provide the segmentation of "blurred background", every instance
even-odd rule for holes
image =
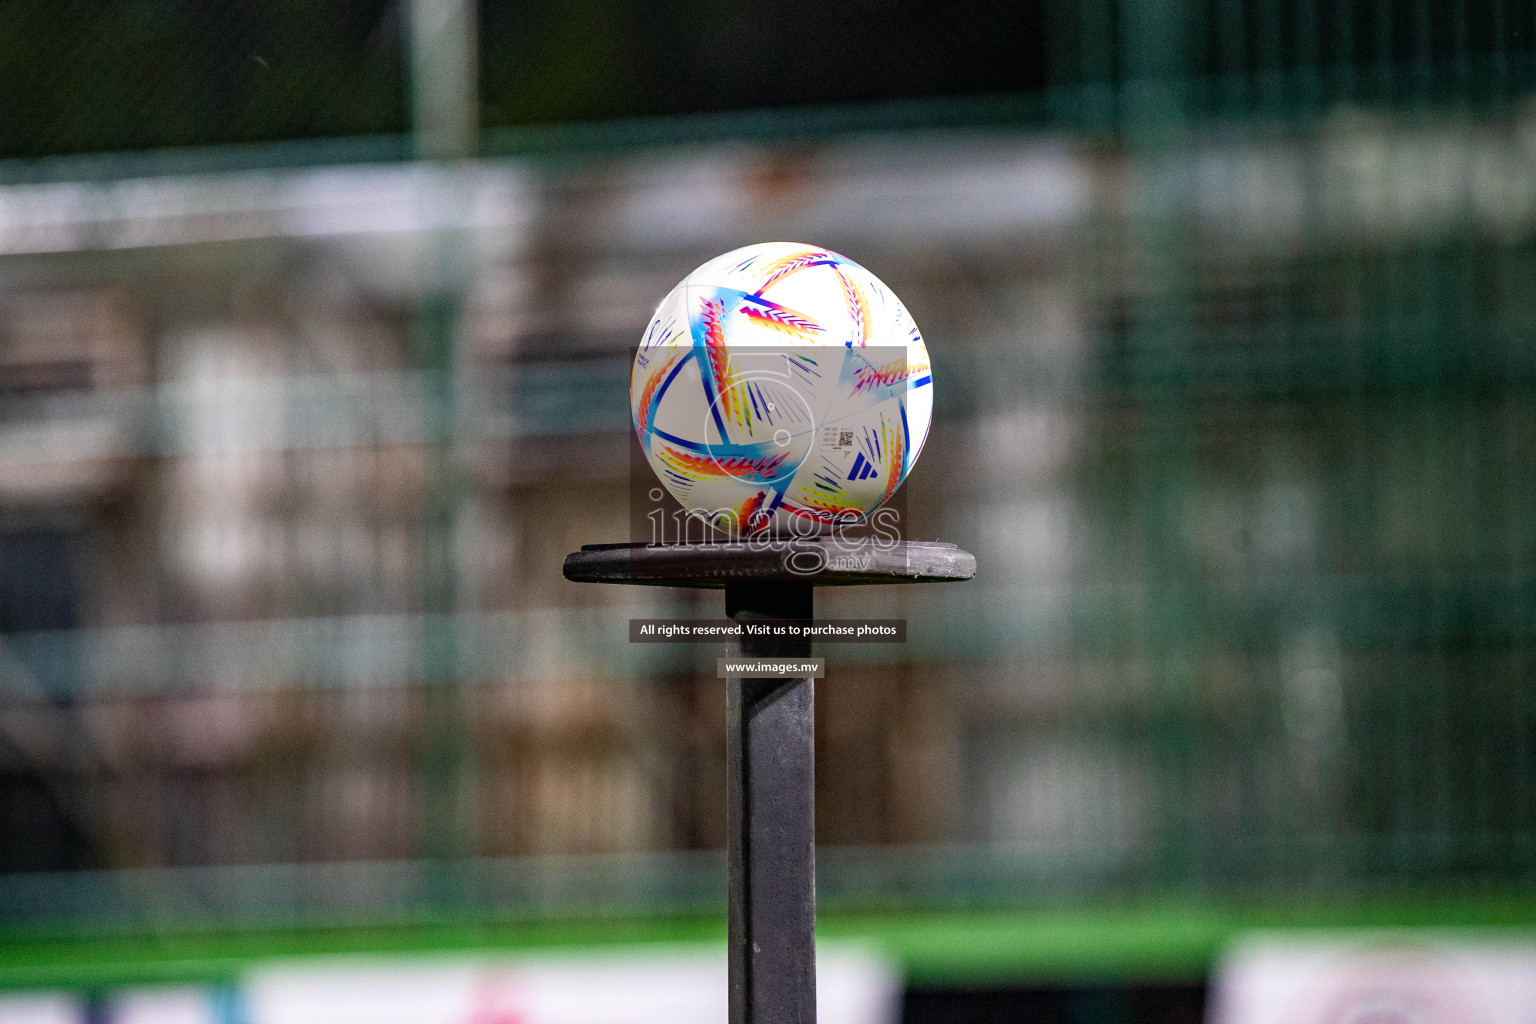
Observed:
[[[0,983],[0,1021],[288,1022],[258,978],[272,958],[334,953],[504,959],[579,951],[589,966],[674,948],[724,955],[724,702],[711,647],[626,644],[630,616],[719,616],[719,594],[566,584],[559,561],[580,544],[627,539],[628,359],[657,301],[692,267],[738,245],[779,238],[832,247],[875,271],[911,309],[935,362],[937,408],[928,450],[909,483],[914,538],[952,540],[978,555],[972,584],[824,594],[820,614],[907,617],[909,643],[831,647],[816,720],[822,940],[861,999],[822,1017],[842,1021],[1259,1022],[1217,991],[1257,929],[1320,929],[1335,945],[1363,929],[1478,943],[1536,934],[1536,6],[1511,0],[1058,0],[992,4],[425,0],[5,0],[0,6]],[[1504,1020],[1423,997],[1417,1016],[1286,1015],[1288,1022]],[[596,1021],[486,1006],[468,1018],[421,1009],[359,1020]]]

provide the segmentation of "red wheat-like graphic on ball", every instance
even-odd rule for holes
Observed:
[[[771,516],[762,514],[755,523],[753,517],[758,514],[762,507],[766,498],[766,492],[759,491],[739,505],[735,511],[737,530],[749,533],[757,533],[766,528],[771,520]]]
[[[784,257],[767,264],[772,273],[757,290],[760,295],[778,281],[792,273],[812,264],[834,260],[830,253],[819,250],[812,250]]]
[[[748,318],[764,326],[796,338],[809,339],[822,332],[822,327],[804,315],[783,307],[760,308],[749,306],[742,310]]]
[[[724,419],[745,427],[749,426],[750,411],[747,407],[747,398],[742,389],[734,388],[734,371],[725,339],[724,324],[724,307],[718,300],[706,299],[703,303],[701,316],[708,359],[717,399],[721,404]]]
[[[859,344],[863,346],[867,345],[870,333],[870,326],[867,300],[857,283],[839,269],[833,267],[843,286],[844,294],[850,313],[858,327],[859,335]]]
[[[889,386],[910,378],[929,369],[928,362],[909,363],[903,359],[897,359],[879,367],[862,366],[856,371],[853,393],[856,394],[877,386]]]
[[[668,377],[672,368],[685,353],[680,351],[671,356],[647,381],[639,399],[639,416],[638,431],[643,438],[649,424],[653,400],[657,391]]]
[[[750,458],[741,456],[719,457],[689,452],[663,445],[657,452],[657,457],[662,463],[681,475],[693,478],[726,476],[745,479],[771,479],[777,475],[786,457],[784,453],[758,458]]]

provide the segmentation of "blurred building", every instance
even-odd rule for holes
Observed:
[[[830,905],[1014,901],[1049,894],[1518,884],[1536,869],[1532,702],[1536,333],[1536,110],[1518,106],[1417,116],[1346,109],[1298,127],[1192,127],[1178,139],[905,128],[795,142],[680,143],[561,156],[138,176],[104,173],[0,189],[0,836],[0,884],[0,916],[31,921],[136,912],[385,916],[469,903],[482,913],[714,906],[713,850],[723,845],[723,701],[709,648],[628,646],[627,617],[718,614],[718,595],[572,586],[558,572],[568,550],[628,536],[628,354],[660,296],[702,260],[746,242],[780,237],[830,246],[870,267],[901,295],[930,342],[939,402],[930,444],[910,483],[911,536],[954,540],[978,554],[979,578],[964,587],[823,594],[819,612],[907,617],[908,645],[832,648],[818,715],[818,827]],[[181,874],[56,873],[78,869],[186,868]]]

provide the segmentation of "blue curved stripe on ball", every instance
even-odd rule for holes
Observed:
[[[718,395],[714,389],[707,344],[696,339],[693,350],[693,357],[699,365],[702,386],[709,404],[709,409],[722,440],[728,440],[729,436],[718,408]]]
[[[675,378],[687,363],[688,359],[679,359],[672,370],[653,396],[645,420],[648,424],[652,422],[657,413],[661,399]]]
[[[707,298],[719,298],[720,292],[729,290],[710,286],[690,286],[685,291],[685,311],[693,344],[693,357],[699,366],[702,385],[712,417],[722,440],[727,440],[729,436],[718,408],[718,396],[715,391],[709,359],[707,341],[703,333],[702,325],[696,315],[696,309],[699,304],[694,302],[693,292],[700,291],[708,293]]]

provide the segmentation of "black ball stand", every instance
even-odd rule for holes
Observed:
[[[813,679],[727,679],[727,846],[729,889],[729,1024],[813,1024],[816,1018]],[[726,616],[741,622],[813,619],[815,587],[964,581],[975,576],[975,557],[949,543],[903,542],[883,548],[832,537],[757,542],[656,545],[634,544],[588,545],[564,559],[564,576],[577,582],[725,589]],[[811,641],[742,640],[743,657],[810,657]]]

